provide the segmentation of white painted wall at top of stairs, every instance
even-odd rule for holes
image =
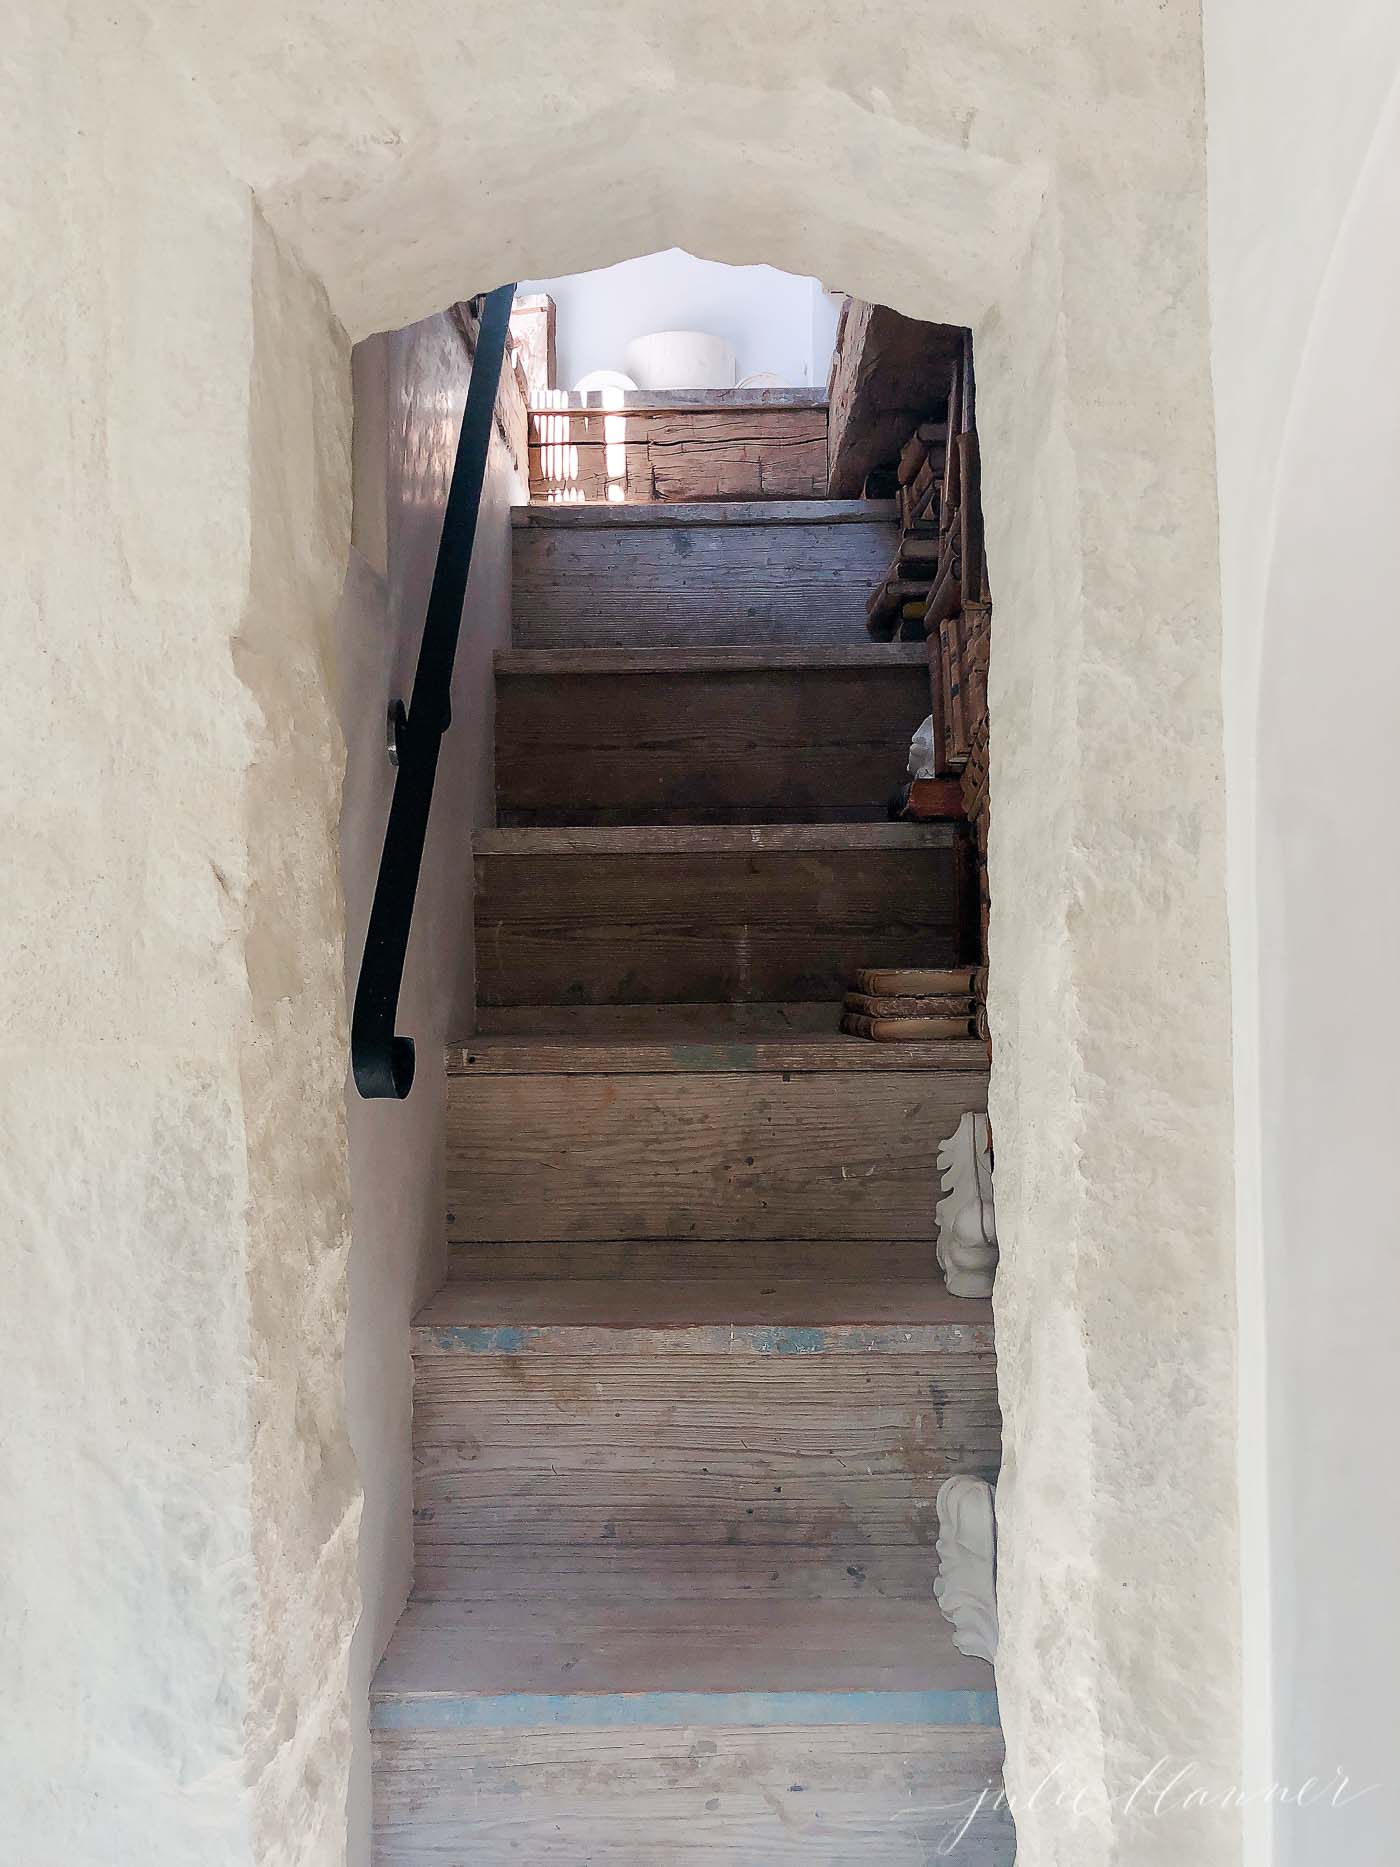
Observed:
[[[655,332],[681,330],[713,333],[729,341],[736,355],[736,382],[758,372],[772,372],[784,385],[825,388],[840,301],[818,282],[765,265],[733,266],[697,257],[676,247],[591,271],[520,285],[521,292],[547,292],[555,299],[558,387],[573,387],[584,374],[601,369],[626,370],[626,349],[632,339]]]

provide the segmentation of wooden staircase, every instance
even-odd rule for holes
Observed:
[[[854,966],[965,961],[975,921],[960,826],[888,824],[883,811],[928,698],[922,651],[864,641],[863,600],[890,553],[888,514],[867,504],[809,501],[772,505],[531,508],[518,517],[516,647],[497,658],[499,828],[475,836],[479,1032],[448,1054],[448,1282],[414,1325],[416,1590],[374,1684],[376,1862],[382,1867],[558,1863],[560,1867],[928,1862],[1005,1867],[1015,1850],[1008,1818],[976,1803],[997,1790],[1001,1753],[992,1668],[958,1653],[933,1598],[936,1490],[955,1471],[995,1477],[1001,1448],[990,1305],[950,1298],[933,1265],[936,1148],[966,1110],[985,1107],[985,1050],[971,1041],[882,1046],[836,1034],[841,992]]]

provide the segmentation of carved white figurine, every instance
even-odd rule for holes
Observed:
[[[911,741],[907,767],[909,776],[913,779],[933,779],[936,775],[936,766],[933,718],[931,713],[915,732]]]
[[[987,1116],[965,1112],[954,1135],[938,1147],[938,1165],[945,1196],[936,1204],[937,1258],[950,1293],[964,1298],[986,1298],[992,1291],[999,1253],[997,1239]]]
[[[939,1575],[934,1583],[934,1594],[943,1613],[954,1628],[953,1643],[962,1654],[994,1662],[999,1642],[996,1597],[996,1545],[995,1492],[986,1481],[970,1476],[953,1476],[945,1481],[937,1494]]]

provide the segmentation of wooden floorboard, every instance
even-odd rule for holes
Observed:
[[[928,709],[927,670],[897,663],[885,668],[632,673],[625,678],[609,673],[498,676],[496,742],[497,812],[501,824],[592,824],[880,822],[903,777],[909,739]]]
[[[985,1079],[975,1073],[894,1071],[855,1075],[815,1074],[531,1075],[493,1078],[488,1086],[460,1075],[448,1078],[448,1239],[641,1238],[650,1237],[932,1240],[934,1208],[941,1194],[936,1161],[937,1141],[955,1130],[963,1113],[985,1107]]]
[[[803,1867],[924,1867],[947,1858],[960,1867],[1009,1867],[1015,1846],[1010,1819],[994,1805],[1003,1759],[1002,1737],[994,1727],[921,1725],[905,1720],[816,1727],[810,1724],[547,1727],[507,1729],[378,1729],[375,1734],[375,1859],[378,1867],[593,1867],[760,1867],[786,1862]],[[897,1707],[893,1695],[872,1695],[871,1711]]]
[[[638,1340],[626,1348],[511,1352],[498,1338],[495,1351],[419,1355],[415,1361],[415,1539],[420,1561],[442,1561],[450,1549],[574,1549],[583,1567],[617,1549],[724,1551],[767,1547],[780,1571],[788,1549],[820,1550],[858,1565],[864,1551],[923,1547],[933,1562],[938,1486],[956,1472],[996,1477],[1000,1429],[994,1356],[988,1348],[932,1346],[918,1352],[666,1353]]]
[[[930,1241],[855,1241],[844,1239],[753,1240],[687,1238],[683,1241],[651,1239],[629,1240],[466,1242],[449,1245],[446,1270],[450,1280],[485,1281],[634,1279],[696,1281],[749,1276],[770,1284],[788,1279],[849,1281],[861,1277],[920,1282],[930,1275],[935,1259]]]
[[[608,855],[658,857],[808,854],[857,854],[948,850],[956,844],[957,834],[948,823],[873,822],[829,826],[796,824],[714,826],[706,825],[643,826],[563,826],[539,829],[519,828],[481,829],[472,833],[472,848],[478,856],[536,858],[545,855]]]
[[[840,1005],[836,1000],[738,1003],[672,1002],[608,1005],[527,1005],[477,1006],[476,1027],[477,1036],[546,1037],[578,1042],[637,1040],[674,1044],[685,1040],[724,1045],[736,1038],[783,1038],[799,1035],[829,1037],[839,1034]],[[449,1051],[467,1049],[477,1040],[449,1046]]]
[[[891,540],[898,537],[898,509],[895,500],[760,500],[594,506],[578,504],[522,505],[511,509],[512,526],[516,531],[601,531],[610,533],[697,526],[765,528],[803,526],[854,525],[886,529]]]
[[[447,1074],[466,1076],[545,1074],[581,1075],[715,1073],[785,1074],[944,1071],[985,1077],[988,1068],[986,1043],[974,1038],[881,1043],[836,1032],[802,1032],[787,1037],[707,1040],[684,1036],[672,1042],[658,1039],[520,1037],[483,1035],[446,1050]],[[840,1011],[831,1007],[833,1022]]]
[[[449,1282],[414,1318],[410,1344],[415,1355],[611,1353],[624,1343],[629,1353],[797,1355],[899,1353],[950,1354],[992,1351],[992,1318],[988,1302],[951,1297],[941,1280],[835,1283],[787,1282],[777,1287],[737,1276],[730,1281],[572,1279],[547,1287],[529,1279],[476,1283]]]
[[[910,840],[838,840],[847,833],[907,826],[807,826],[782,826],[778,839],[759,827],[493,831],[478,834],[475,901],[477,997],[484,1004],[713,1001],[839,1000],[859,967],[952,966],[963,956],[962,902],[965,863],[952,834]],[[650,850],[636,841],[640,836],[657,839]],[[949,826],[908,826],[946,832]]]
[[[824,1601],[838,1610],[845,1601],[865,1596],[929,1603],[931,1579],[929,1551],[918,1544],[834,1550],[788,1543],[778,1554],[763,1545],[672,1544],[648,1548],[605,1547],[592,1551],[573,1548],[428,1544],[420,1548],[414,1574],[414,1596],[420,1600],[470,1600],[487,1603],[530,1602],[569,1597],[618,1605],[704,1601],[713,1605],[731,1599]]]
[[[600,674],[619,676],[647,676],[663,674],[705,674],[870,671],[910,668],[927,671],[927,647],[923,644],[894,641],[835,647],[736,647],[714,648],[497,650],[494,657],[495,672],[504,676],[550,676]]]
[[[886,574],[897,542],[893,523],[715,523],[702,506],[685,507],[681,521],[647,526],[612,514],[678,511],[664,506],[531,507],[531,523],[517,527],[513,536],[513,635],[516,648],[809,645],[850,645],[865,637],[865,599]],[[534,514],[598,513],[599,523],[537,524]]]
[[[596,409],[532,411],[529,420],[529,481],[531,502],[617,501],[673,503],[706,500],[825,500],[827,472],[826,408],[801,404],[788,406],[669,409],[659,407],[612,410]]]
[[[689,411],[786,408],[825,409],[828,403],[824,388],[777,385],[761,385],[729,388],[658,389],[554,389],[531,403],[531,414],[547,414],[561,410],[630,411],[642,410]]]
[[[838,1618],[821,1603],[726,1601],[721,1622],[703,1601],[610,1606],[564,1599],[547,1608],[517,1604],[411,1603],[401,1619],[374,1681],[374,1704],[410,1697],[533,1694],[948,1692],[990,1693],[993,1669],[984,1661],[965,1657],[952,1646],[952,1629],[934,1605],[871,1598],[850,1602]]]

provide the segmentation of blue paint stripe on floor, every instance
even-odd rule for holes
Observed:
[[[996,1726],[999,1722],[996,1692],[962,1691],[813,1693],[793,1692],[586,1694],[563,1695],[525,1694],[461,1697],[428,1695],[378,1701],[372,1706],[371,1725],[378,1730],[554,1727],[559,1728],[604,1728],[650,1726],[834,1726],[839,1725]]]
[[[436,1328],[431,1331],[436,1346],[445,1353],[458,1352],[486,1355],[518,1355],[533,1343],[536,1331],[519,1326],[491,1325],[476,1326],[457,1325]]]

